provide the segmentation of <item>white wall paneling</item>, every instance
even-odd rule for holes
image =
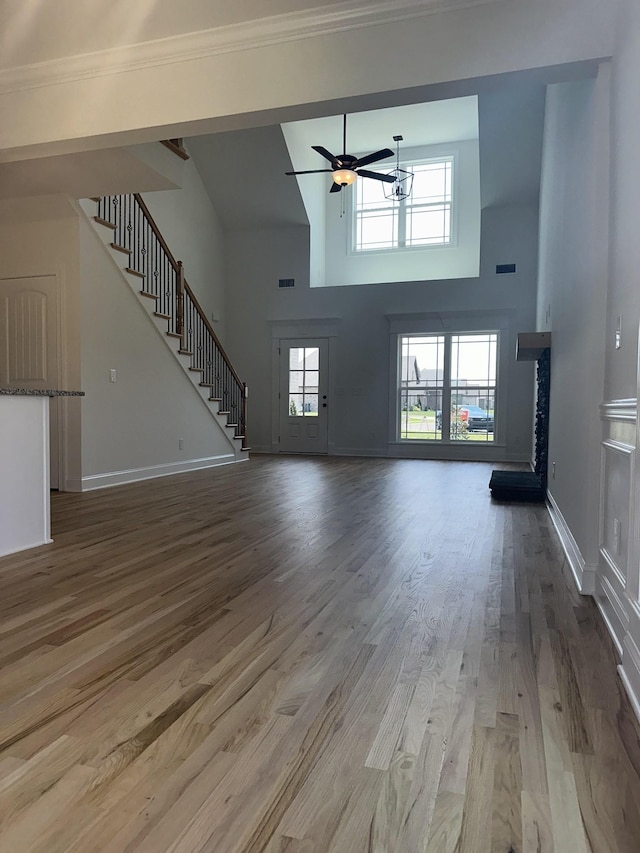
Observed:
[[[604,402],[600,408],[604,436],[602,441],[600,491],[600,561],[594,596],[621,658],[619,673],[636,712],[640,716],[640,609],[637,602],[638,574],[638,542],[635,506],[637,451],[637,398],[625,398]]]

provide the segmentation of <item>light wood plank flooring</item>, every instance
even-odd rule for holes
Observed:
[[[420,853],[636,853],[640,850],[640,746],[638,728],[616,675],[613,648],[592,601],[575,594],[544,507],[492,504],[488,490],[490,465],[396,460],[256,457],[247,465],[179,476],[82,495],[62,494],[53,497],[54,544],[0,560],[0,852],[7,853]]]

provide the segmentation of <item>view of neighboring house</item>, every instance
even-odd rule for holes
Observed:
[[[424,387],[424,391],[420,399],[422,408],[436,410],[441,407],[441,401],[436,390],[442,387],[443,377],[443,369],[423,368],[420,371],[420,380]]]

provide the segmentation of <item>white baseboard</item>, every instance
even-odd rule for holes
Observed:
[[[66,478],[61,484],[60,491],[69,492],[78,492],[78,493],[83,491],[81,478]]]
[[[16,549],[12,549],[8,551],[0,550],[0,558],[9,556],[29,550],[35,548],[40,547],[44,545],[50,544],[54,541],[52,538],[48,538],[43,541],[37,541],[31,544],[23,545]]]
[[[82,478],[82,492],[115,486],[197,470],[238,463],[248,461],[248,456],[238,458],[231,454],[225,454],[216,456],[139,468],[113,472],[91,475]]]
[[[617,669],[633,710],[639,722],[640,722],[640,696],[635,690],[622,665],[619,665]]]
[[[385,449],[377,448],[358,448],[338,447],[334,446],[330,451],[330,455],[339,456],[358,457],[381,458],[385,458],[389,456],[389,454]]]
[[[558,535],[566,557],[573,574],[579,593],[583,595],[593,595],[595,591],[596,566],[588,565],[584,559],[569,527],[552,495],[548,493],[548,502],[547,507],[553,524]]]
[[[626,634],[624,641],[624,649],[622,657],[622,663],[618,667],[619,674],[635,714],[640,722],[640,651],[630,635]]]
[[[623,656],[623,647],[615,626],[601,599],[601,596],[595,594],[594,599],[599,611],[620,658]],[[606,595],[603,591],[603,597],[606,598]]]

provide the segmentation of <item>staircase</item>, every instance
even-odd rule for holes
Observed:
[[[237,458],[246,458],[249,450],[246,437],[247,415],[246,409],[247,387],[239,378],[204,312],[185,278],[183,264],[175,259],[140,195],[130,194],[91,199],[98,205],[92,220],[114,257],[119,259],[123,273],[149,313],[188,376],[211,407],[212,414],[227,433]],[[85,212],[92,214],[83,202]]]

